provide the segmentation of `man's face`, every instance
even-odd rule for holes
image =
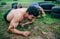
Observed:
[[[30,20],[34,19],[35,17],[33,15],[29,15],[28,18]]]

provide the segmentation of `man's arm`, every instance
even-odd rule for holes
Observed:
[[[17,30],[16,27],[18,26],[19,22],[16,22],[15,19],[11,19],[13,20],[11,21],[9,26],[8,31],[16,34],[22,34],[22,31]]]
[[[34,22],[34,19],[33,19],[31,20],[30,20],[27,22],[23,24],[20,25],[23,27],[27,24],[30,24]]]
[[[41,7],[39,7],[41,12],[42,12],[42,16],[45,17],[46,15],[43,8]]]
[[[14,19],[13,19],[10,24],[8,30],[10,32],[17,34],[26,36],[30,35],[30,32],[28,31],[21,31],[16,29],[17,25],[18,27],[19,22],[18,21],[14,21]]]

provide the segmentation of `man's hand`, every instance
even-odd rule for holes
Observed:
[[[43,17],[47,16],[45,15],[47,14],[42,14]]]
[[[24,31],[22,35],[27,36],[31,35],[30,34],[30,32],[29,31],[25,31],[25,33]]]
[[[21,24],[21,27],[24,27],[25,25],[26,24]]]

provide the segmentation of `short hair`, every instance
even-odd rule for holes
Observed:
[[[30,6],[27,10],[26,13],[27,11],[29,15],[32,15],[36,17],[39,15],[39,9],[38,8],[34,6]]]

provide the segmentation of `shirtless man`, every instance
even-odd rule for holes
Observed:
[[[32,6],[30,7],[27,9],[28,8],[23,8],[13,9],[9,11],[9,12],[4,15],[4,19],[8,22],[10,22],[10,24],[8,28],[8,32],[9,32],[22,35],[26,36],[30,35],[30,32],[28,31],[20,31],[16,29],[16,28],[20,22],[21,22],[25,19],[29,19],[29,21],[23,24],[20,25],[23,27],[25,26],[23,25],[30,24],[34,21],[35,17],[37,17],[39,14],[39,9],[35,8],[37,7]]]

